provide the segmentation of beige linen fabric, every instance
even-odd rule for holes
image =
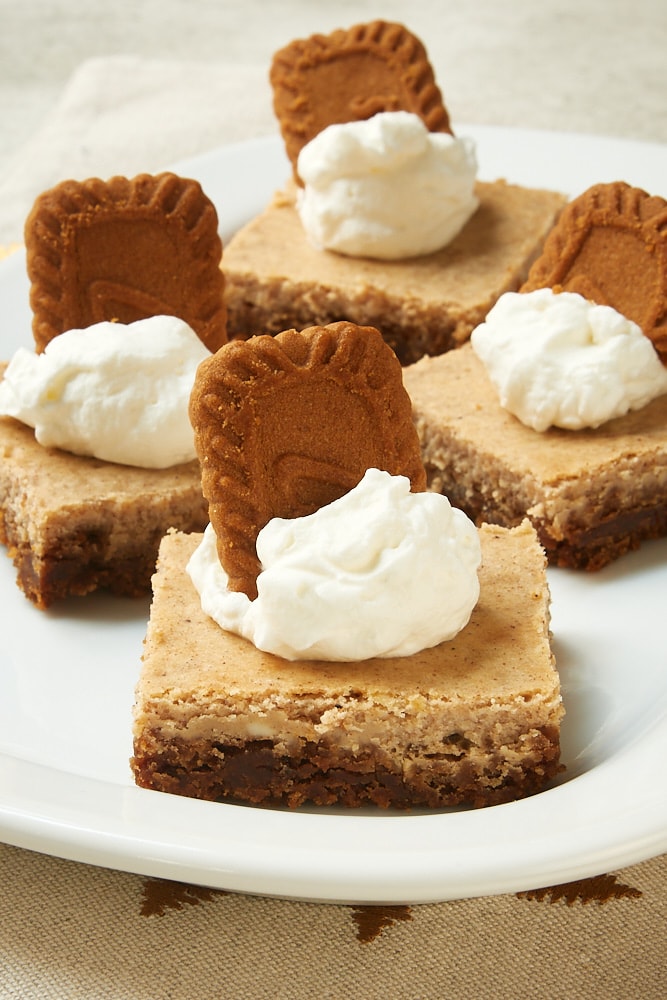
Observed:
[[[275,129],[266,67],[244,66],[207,66],[158,60],[144,60],[128,54],[87,60],[75,71],[53,113],[0,172],[0,243],[21,239],[24,220],[37,194],[65,178],[81,180],[92,176],[135,175],[142,172],[156,172],[181,159],[234,141],[272,133]]]
[[[112,5],[79,0],[0,1],[0,244],[20,241],[24,217],[37,193],[62,178],[152,171],[224,143],[276,132],[266,74],[270,52],[291,38],[380,16],[404,22],[426,40],[454,121],[585,131],[667,142],[664,59],[667,48],[667,6],[660,0],[552,0],[450,4],[429,0],[419,4],[293,0],[195,4],[174,0],[119,1]],[[396,908],[335,906],[230,894],[100,869],[0,844],[0,1000],[320,1000],[344,998],[390,1000],[661,1000],[667,993],[667,856],[591,879],[537,892]],[[6,136],[19,133],[19,112],[35,119],[39,110],[46,116],[13,147]]]
[[[340,2],[333,0],[246,0],[241,4],[207,2],[203,7],[184,0],[32,0],[28,3],[0,0],[0,244],[21,239],[23,220],[37,192],[64,178],[150,171],[228,142],[277,131],[271,110],[267,68],[273,51],[292,39],[379,17],[403,22],[425,42],[454,125],[466,122],[618,135],[667,143],[667,102],[664,97],[664,53],[667,49],[667,7],[662,0],[513,0],[509,5],[490,0],[461,3],[424,0],[410,6],[403,0]],[[11,136],[24,138],[12,148]]]
[[[642,863],[603,879],[572,884],[560,893],[510,895],[397,908],[337,906],[229,894],[80,865],[4,846],[0,848],[0,869],[3,888],[0,900],[0,996],[5,1000],[200,1000],[423,1000],[427,998],[478,1000],[664,1000],[666,978],[667,858]]]

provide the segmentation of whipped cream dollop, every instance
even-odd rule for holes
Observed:
[[[92,456],[110,462],[149,468],[164,468],[195,459],[194,433],[188,417],[188,405],[197,366],[210,353],[189,325],[176,317],[157,316],[128,324],[104,322],[82,329],[74,329],[54,337],[40,355],[23,347],[14,354],[0,383],[0,412],[34,428],[36,440],[44,446],[54,446],[78,455]]]
[[[471,140],[444,133],[431,133],[419,116],[403,111],[380,113],[367,120],[330,125],[303,147],[298,158],[297,169],[304,186],[297,194],[297,207],[306,233],[317,247],[336,251],[342,254],[387,259],[407,258],[436,251],[453,239],[476,210],[478,203],[474,190],[477,167],[474,145]]]
[[[576,293],[558,292],[545,288],[526,293],[505,293],[497,302],[471,336],[472,347],[484,364],[497,391],[502,406],[536,431],[543,431],[551,426],[573,430],[597,427],[609,420],[641,407],[667,391],[667,372],[651,342],[639,326],[609,306],[595,304]]]
[[[370,468],[354,490],[310,515],[293,519],[274,518],[259,532],[256,549],[263,568],[257,579],[258,597],[252,602],[245,594],[227,590],[227,577],[217,557],[215,535],[210,524],[186,568],[201,598],[202,609],[224,629],[245,636],[258,648],[289,659],[360,660],[375,657],[405,656],[452,638],[466,625],[479,596],[478,570],[481,559],[479,535],[473,523],[441,494],[425,492],[411,493],[409,479]]]

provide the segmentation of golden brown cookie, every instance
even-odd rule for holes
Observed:
[[[567,205],[546,241],[541,256],[535,261],[521,290],[525,292],[544,287],[577,292],[592,301],[611,306],[640,326],[653,343],[663,362],[667,365],[667,201],[623,182],[594,185]]]
[[[274,516],[290,518],[309,514],[345,494],[359,482],[369,467],[407,476],[415,492],[426,489],[426,483],[417,434],[412,419],[410,400],[403,386],[401,364],[375,328],[342,322],[229,343],[200,365],[190,402],[190,416],[202,469],[202,483],[217,541],[218,554],[232,590],[242,591],[254,600],[259,564],[256,553],[257,532]]]
[[[222,252],[216,209],[195,180],[181,178],[172,173],[143,174],[131,179],[118,176],[106,181],[94,178],[80,182],[69,179],[38,196],[24,228],[35,344],[40,353],[52,338],[71,328],[84,328],[101,321],[131,322],[157,314],[177,315],[189,324],[212,352],[226,342],[226,308],[223,297],[224,280],[220,267]]]
[[[366,119],[382,111],[405,110],[419,115],[431,132],[451,132],[449,117],[424,47],[420,40],[400,24],[378,20],[338,30],[326,36],[317,34],[305,39],[296,40],[274,54],[270,72],[274,98],[274,109],[279,122],[287,153],[298,181],[296,166],[298,155],[302,147],[330,124]]]

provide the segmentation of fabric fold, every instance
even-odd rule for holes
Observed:
[[[71,76],[49,118],[13,156],[0,176],[0,243],[8,244],[22,239],[23,223],[37,194],[66,178],[83,179],[92,176],[135,175],[141,172],[156,172],[179,160],[207,152],[224,144],[270,134],[277,130],[266,66],[201,63],[161,60],[149,60],[129,55],[87,59]]]

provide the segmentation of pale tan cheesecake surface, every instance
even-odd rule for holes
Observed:
[[[409,657],[371,660],[358,663],[290,662],[256,649],[250,642],[222,630],[204,614],[184,566],[201,536],[173,533],[163,540],[154,583],[154,595],[135,707],[133,765],[137,782],[148,787],[199,797],[297,805],[306,800],[318,803],[443,806],[464,802],[480,805],[509,799],[541,789],[558,768],[561,698],[549,637],[549,600],[544,555],[528,523],[512,531],[482,528],[483,561],[480,599],[468,626],[453,640]]]
[[[596,569],[647,539],[667,532],[667,396],[660,397],[641,409],[610,421],[595,429],[570,431],[553,428],[541,434],[524,425],[501,406],[484,367],[468,343],[459,350],[439,358],[425,358],[404,370],[404,383],[411,398],[430,487],[442,492],[477,520],[512,525],[530,516],[552,561],[565,565]]]
[[[440,251],[409,260],[385,261],[348,257],[314,247],[306,236],[294,204],[294,186],[278,193],[269,206],[236,234],[225,248],[224,261],[229,336],[247,336],[345,319],[363,325],[376,325],[404,364],[416,360],[424,354],[438,354],[465,341],[502,292],[519,288],[567,199],[557,192],[523,188],[498,181],[478,183],[479,208],[458,236]]]

